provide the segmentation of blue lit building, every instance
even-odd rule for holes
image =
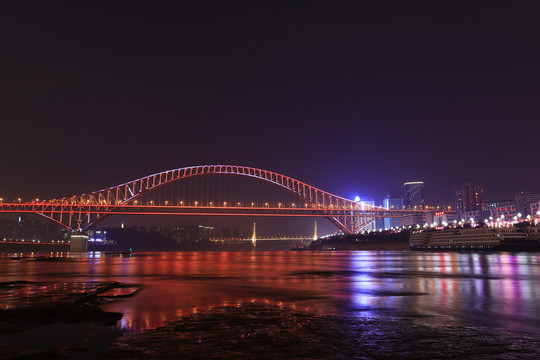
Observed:
[[[404,207],[404,201],[400,194],[395,193],[387,194],[383,200],[383,207],[390,209],[398,210],[402,210]],[[384,218],[384,228],[390,229],[392,227],[401,227],[401,218],[393,218],[387,217],[389,218]]]

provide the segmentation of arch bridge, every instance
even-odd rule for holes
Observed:
[[[202,165],[164,171],[91,193],[56,199],[27,202],[0,203],[0,213],[35,213],[50,219],[80,234],[84,233],[107,216],[116,214],[151,215],[216,215],[263,216],[326,217],[338,228],[346,234],[356,233],[366,225],[378,218],[403,216],[412,213],[424,213],[420,210],[396,210],[375,206],[370,206],[332,194],[290,177],[270,171],[250,167],[231,165]],[[298,201],[294,204],[264,205],[236,206],[224,204],[185,204],[181,203],[149,204],[138,203],[138,198],[164,185],[194,177],[217,175],[234,175],[247,177],[271,184],[293,195]]]

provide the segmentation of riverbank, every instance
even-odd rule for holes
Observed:
[[[410,250],[409,240],[410,232],[405,230],[400,232],[387,231],[381,232],[374,232],[366,234],[337,235],[322,239],[319,239],[311,243],[308,249],[321,251],[322,250],[346,250]]]
[[[49,253],[68,253],[70,249],[70,244],[57,244],[35,243],[12,243],[0,242],[0,254],[4,253],[8,254],[19,253],[38,253],[42,254]]]
[[[465,326],[429,326],[417,324],[409,319],[396,319],[327,315],[304,310],[257,303],[246,303],[235,306],[216,307],[208,312],[181,317],[165,326],[139,334],[131,334],[120,337],[105,351],[104,359],[167,359],[171,358],[194,359],[356,359],[491,359],[538,359],[540,355],[540,340],[531,337],[497,333]]]
[[[47,283],[26,281],[0,282],[0,298],[4,301],[0,302],[0,359],[43,358],[55,358],[92,359],[100,356],[108,345],[123,333],[115,326],[122,317],[121,313],[103,311],[99,305],[116,298],[134,295],[140,288],[115,282],[82,282]]]

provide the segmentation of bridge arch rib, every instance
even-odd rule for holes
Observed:
[[[58,219],[58,211],[47,213],[47,211],[37,212],[77,231],[83,232],[91,228],[105,217],[114,213],[116,208],[126,204],[147,193],[169,183],[196,176],[216,174],[245,176],[268,182],[291,193],[305,203],[311,209],[318,210],[341,230],[346,233],[354,233],[359,227],[360,218],[354,212],[362,210],[356,202],[324,191],[308,184],[284,175],[270,171],[251,167],[232,165],[202,165],[174,169],[161,172],[87,194],[65,198],[52,200],[48,202],[50,206],[65,206],[69,210],[64,219]],[[92,206],[102,210],[97,212],[85,213],[84,208]],[[329,208],[342,210],[339,215],[331,214],[325,209]],[[63,221],[69,218],[69,222]],[[79,205],[79,211],[76,210]]]

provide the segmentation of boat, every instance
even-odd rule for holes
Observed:
[[[465,228],[453,228],[441,230],[434,230],[430,229],[421,231],[414,232],[410,235],[409,242],[411,250],[426,250],[430,251],[451,250],[491,250],[540,251],[540,226],[523,226],[521,227],[487,227]]]
[[[290,248],[290,251],[309,251],[310,249],[305,247],[304,245],[297,245],[294,247]]]

